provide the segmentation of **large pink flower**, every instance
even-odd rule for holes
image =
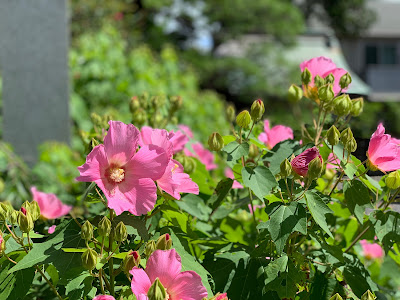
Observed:
[[[172,300],[200,300],[208,296],[207,291],[201,281],[201,277],[194,271],[187,271],[181,272],[181,259],[174,249],[168,250],[156,250],[148,259],[145,270],[135,267],[129,272],[132,276],[131,288],[134,295],[139,299],[147,299],[147,293],[153,282],[158,278],[168,294],[167,299]]]
[[[36,187],[32,187],[31,192],[33,196],[33,200],[37,202],[40,208],[41,215],[47,219],[56,219],[68,214],[72,208],[72,206],[66,205],[59,200],[55,194],[41,192],[36,189]]]
[[[140,145],[155,144],[153,143],[161,138],[166,139],[171,143],[172,147],[168,145],[168,154],[172,154],[170,152],[174,154],[179,152],[183,150],[185,146],[189,139],[182,131],[178,130],[175,133],[172,129],[169,133],[165,130],[158,129],[154,133],[154,129],[148,126],[143,126],[141,129],[141,133],[139,143]],[[161,145],[158,146],[162,147]]]
[[[96,146],[89,154],[86,159],[86,163],[79,167],[80,175],[76,180],[90,182],[94,181],[106,195],[108,202],[108,207],[115,210],[116,214],[119,215],[124,211],[128,211],[135,215],[140,215],[145,214],[153,209],[157,198],[155,180],[159,179],[164,173],[170,159],[167,153],[163,148],[153,145],[143,145],[137,152],[137,148],[139,141],[139,130],[133,125],[115,121],[109,121],[110,127],[104,140],[104,144]]]
[[[318,156],[321,161],[321,163],[323,162],[322,158],[316,146],[311,148],[307,149],[292,160],[291,163],[293,169],[297,174],[302,176],[306,176],[308,171],[308,166],[311,161]]]
[[[377,128],[377,129],[372,135],[369,143],[369,147],[367,152],[368,160],[368,164],[371,170],[380,170],[384,172],[389,171],[400,169],[400,146],[397,139],[393,138],[388,134],[385,134],[385,129],[381,122]]]
[[[185,155],[194,157],[199,159],[201,163],[203,163],[205,166],[207,170],[211,170],[217,168],[217,166],[214,162],[214,156],[209,150],[205,149],[201,143],[197,142],[191,145],[194,152],[193,154],[190,150],[189,151],[186,147],[184,150]]]
[[[234,179],[234,175],[233,171],[229,168],[226,168],[224,172],[224,175],[228,178]],[[234,180],[233,182],[232,189],[243,189],[243,187],[238,181]]]
[[[95,300],[115,300],[115,298],[113,296],[109,295],[99,295],[94,298],[92,299]]]
[[[341,68],[337,68],[331,59],[321,56],[320,57],[316,57],[309,60],[305,61],[300,64],[300,68],[302,72],[307,68],[310,72],[312,76],[311,82],[309,84],[310,88],[314,87],[314,76],[318,75],[324,78],[331,74],[334,76],[335,80],[333,86],[333,90],[336,96],[341,90],[339,83],[340,79],[343,75],[347,73],[347,71]],[[344,89],[343,92],[344,92],[348,89]]]
[[[293,139],[293,132],[291,128],[286,126],[281,125],[277,125],[271,128],[270,129],[270,125],[269,120],[265,120],[264,123],[264,132],[259,135],[259,140],[263,142],[268,148],[268,149],[272,149],[275,145],[282,141],[289,139]]]
[[[382,248],[379,244],[375,243],[370,243],[366,240],[360,240],[360,243],[362,247],[362,255],[368,259],[374,259],[381,258],[384,256],[384,252]]]

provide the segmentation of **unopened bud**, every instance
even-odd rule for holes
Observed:
[[[237,125],[244,129],[248,129],[251,122],[251,118],[250,113],[246,110],[243,111],[237,115],[236,120]]]
[[[235,107],[232,105],[228,105],[226,109],[226,115],[227,119],[229,122],[233,122],[235,120],[236,112]]]
[[[36,201],[32,201],[30,204],[29,211],[31,214],[33,221],[35,221],[39,219],[41,212],[40,213],[40,208],[37,202]]]
[[[133,123],[137,124],[139,126],[144,125],[147,120],[147,116],[146,112],[143,108],[139,108],[133,113],[132,118]]]
[[[10,224],[16,224],[18,223],[19,211],[17,211],[13,209],[10,213],[9,211],[8,218],[9,222],[10,220]]]
[[[172,96],[170,99],[170,112],[174,112],[173,113],[177,111],[182,107],[183,101],[182,97],[180,96]]]
[[[163,250],[167,250],[171,249],[172,245],[172,240],[169,234],[168,233],[159,237],[156,243],[156,249]]]
[[[353,99],[352,102],[352,107],[350,113],[351,116],[359,116],[363,111],[364,102],[362,97],[358,97],[360,98]]]
[[[82,225],[81,230],[81,236],[84,240],[88,241],[92,239],[93,237],[93,225],[88,221],[87,221]]]
[[[286,178],[292,174],[292,166],[288,159],[286,158],[280,165],[280,175],[284,178]]]
[[[325,77],[325,83],[328,84],[333,84],[335,80],[334,76],[331,72],[329,75]]]
[[[84,251],[81,257],[83,267],[88,270],[92,270],[96,267],[98,256],[96,251],[92,249],[88,249]]]
[[[301,74],[301,80],[303,84],[304,85],[308,85],[311,81],[312,77],[311,72],[307,69],[309,68],[305,68],[303,72]]]
[[[117,225],[114,230],[114,235],[115,241],[120,242],[122,242],[126,240],[127,238],[128,232],[127,234],[127,229],[125,225],[121,220]]]
[[[333,113],[339,116],[343,116],[348,115],[351,111],[352,106],[352,102],[350,98],[347,94],[343,94],[334,99],[333,104]]]
[[[361,300],[375,300],[376,298],[373,293],[369,290],[368,290],[362,295]]]
[[[166,100],[165,96],[161,95],[162,96],[155,96],[151,98],[151,103],[154,108],[159,108],[164,106],[166,101]],[[177,100],[175,99],[179,97],[171,97],[171,99],[173,98],[175,102]]]
[[[145,249],[145,253],[146,257],[148,257],[157,249],[156,246],[156,242],[153,240],[149,240],[146,245]]]
[[[263,101],[260,99],[258,99],[254,101],[251,107],[250,116],[251,114],[251,119],[255,122],[259,121],[262,117],[265,111],[265,107]]]
[[[254,144],[250,144],[249,150],[249,154],[248,154],[250,158],[256,158],[259,154],[259,148]]]
[[[101,236],[105,237],[109,236],[109,235],[111,231],[111,221],[106,217],[108,216],[104,216],[100,221],[98,224],[98,229],[97,231],[100,237]]]
[[[319,99],[323,102],[330,102],[334,97],[335,96],[332,85],[330,84],[326,85],[324,85],[319,88],[318,91],[318,95]]]
[[[303,95],[303,89],[300,87],[294,84],[293,84],[289,87],[288,92],[288,98],[289,102],[294,103],[296,103],[302,99]]]
[[[349,127],[347,128],[341,132],[340,139],[340,140],[345,147],[353,138],[353,134],[350,128]]]
[[[208,143],[209,149],[212,151],[220,151],[224,146],[224,141],[222,137],[218,132],[214,132],[209,136]]]
[[[18,224],[21,230],[22,231],[26,233],[30,232],[34,227],[34,224],[31,216],[29,212],[23,207],[21,207],[21,211],[18,212]]]
[[[96,113],[94,112],[92,112],[90,116],[92,121],[93,125],[102,127],[101,126],[103,122],[102,121],[102,117]]]
[[[386,186],[390,189],[395,190],[399,188],[400,186],[400,172],[398,169],[397,171],[391,172],[386,178]]]
[[[130,251],[125,257],[123,260],[122,264],[123,270],[126,274],[129,274],[129,271],[132,270],[133,267],[137,267],[139,266],[141,257],[137,251]]]
[[[315,179],[319,177],[320,177],[321,174],[323,169],[323,164],[319,156],[318,156],[311,160],[311,161],[308,166],[307,177],[310,179]]]
[[[349,140],[345,146],[345,149],[350,152],[355,152],[357,148],[357,143],[354,137],[353,138]]]
[[[157,277],[149,289],[147,293],[147,296],[149,300],[163,300],[168,299],[167,296],[164,286],[161,283]]]
[[[325,85],[325,81],[321,76],[317,75],[314,78],[314,86],[316,86],[318,88],[323,87],[321,86]]]
[[[332,296],[329,300],[343,300],[343,299],[337,292],[336,294]]]
[[[345,89],[349,86],[352,81],[352,79],[349,73],[347,71],[347,73],[343,75],[340,79],[339,84],[341,88],[341,89]]]
[[[11,205],[7,204],[9,203],[1,202],[0,205],[0,214],[2,219],[8,219],[9,214],[14,210]]]
[[[332,125],[328,131],[326,136],[328,143],[332,146],[338,145],[340,137],[340,133],[338,129],[333,125]]]
[[[140,102],[137,96],[133,96],[130,101],[130,106],[129,104],[130,112],[133,113],[139,108],[140,108]]]

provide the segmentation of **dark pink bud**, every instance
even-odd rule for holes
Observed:
[[[303,176],[307,176],[306,175],[308,171],[308,166],[311,161],[318,156],[321,161],[321,163],[323,162],[322,158],[318,151],[317,147],[313,147],[306,150],[294,158],[291,162],[292,167],[295,172],[299,175]]]
[[[27,213],[27,212],[25,208],[23,207],[21,207],[21,211],[25,216]]]
[[[140,256],[138,252],[136,251],[131,251],[130,255],[132,255],[136,261],[137,259],[138,261],[138,259]]]
[[[170,235],[167,233],[165,237],[166,241],[169,241],[170,239]]]

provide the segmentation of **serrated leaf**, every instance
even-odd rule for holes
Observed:
[[[245,142],[241,144],[236,141],[233,141],[224,147],[222,150],[228,154],[227,160],[235,162],[236,161],[243,156],[247,156],[249,152],[249,144]]]
[[[278,185],[274,176],[269,169],[263,166],[258,166],[254,169],[247,167],[242,169],[242,177],[244,185],[252,190],[257,197],[262,200],[266,195],[270,194],[272,189]]]
[[[281,142],[274,146],[275,147],[264,156],[263,155],[262,160],[267,161],[270,163],[269,168],[274,175],[278,174],[280,171],[280,165],[284,159],[289,158],[293,154],[300,152],[301,147],[297,141],[291,140],[286,140],[282,142]]]
[[[344,188],[344,192],[346,204],[349,209],[355,216],[360,224],[363,224],[363,220],[365,213],[365,208],[372,208],[370,201],[370,195],[368,190],[362,182],[357,180],[353,180],[345,183]]]
[[[393,211],[389,211],[385,213],[379,210],[375,210],[374,212],[370,214],[370,220],[374,227],[376,235],[383,245],[386,253],[391,249],[394,243],[400,244],[400,213]]]
[[[215,194],[208,200],[208,203],[212,205],[212,210],[215,211],[221,204],[232,187],[233,181],[231,178],[223,178],[218,184],[215,190]]]
[[[333,236],[327,224],[326,220],[325,215],[333,213],[333,212],[325,203],[319,195],[311,191],[306,191],[305,195],[307,206],[312,216],[315,221],[329,236],[333,238]]]
[[[266,285],[276,279],[280,274],[286,270],[288,261],[288,257],[285,253],[283,256],[269,263],[264,269],[265,273],[265,277],[266,277],[264,282],[265,284]]]

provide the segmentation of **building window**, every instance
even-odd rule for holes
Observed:
[[[365,59],[366,57],[366,64],[378,64],[393,65],[398,63],[397,53],[397,49],[395,44],[380,44],[376,43],[378,44],[371,44],[367,45],[365,50],[366,52]]]

